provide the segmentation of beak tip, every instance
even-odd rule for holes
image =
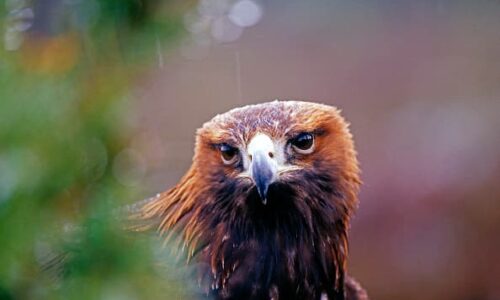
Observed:
[[[267,201],[265,194],[259,189],[257,189],[258,193],[258,195],[260,199],[263,203]]]
[[[257,188],[258,192],[260,198],[262,203],[265,205],[267,204],[267,196],[268,190],[267,186],[265,187],[259,187]]]

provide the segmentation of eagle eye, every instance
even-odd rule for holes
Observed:
[[[310,133],[301,133],[290,141],[293,149],[297,152],[301,154],[307,154],[312,153],[314,144],[314,136]]]
[[[219,146],[220,154],[221,152],[221,157],[224,163],[226,164],[230,164],[235,162],[237,158],[238,150],[237,148],[230,146],[226,144],[222,144]]]

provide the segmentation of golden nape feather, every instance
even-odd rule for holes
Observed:
[[[168,241],[174,241],[185,251],[188,260],[200,266],[198,281],[203,292],[212,299],[367,299],[366,294],[359,284],[346,274],[346,264],[348,252],[348,232],[350,220],[358,204],[359,170],[352,138],[346,122],[336,108],[327,105],[295,101],[274,101],[266,103],[241,107],[216,116],[197,131],[195,151],[192,166],[176,186],[138,205],[131,217],[137,223],[136,230],[155,229]]]

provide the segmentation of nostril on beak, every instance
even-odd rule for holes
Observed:
[[[268,154],[270,158],[273,158],[274,157],[274,153],[273,152],[269,152]]]
[[[252,155],[248,155],[250,162],[252,161]]]

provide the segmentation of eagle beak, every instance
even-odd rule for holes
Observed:
[[[248,152],[250,160],[249,173],[256,186],[258,192],[263,204],[267,203],[268,190],[270,185],[276,180],[278,165],[274,156],[274,145],[272,140],[267,134],[259,133],[255,136],[254,136],[248,145]]]
[[[259,151],[254,154],[252,160],[251,166],[251,170],[252,178],[255,184],[260,197],[264,206],[267,202],[267,197],[268,191],[270,184],[274,182],[276,175],[276,169],[275,164],[270,156],[266,153]]]

